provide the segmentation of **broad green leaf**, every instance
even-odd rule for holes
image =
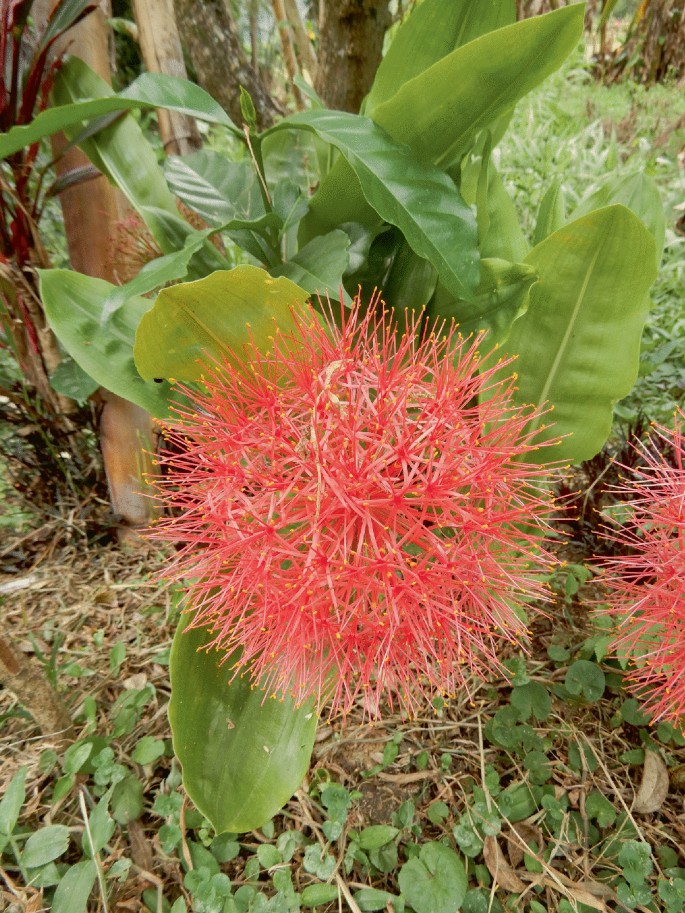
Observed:
[[[54,895],[51,909],[53,913],[85,913],[89,897],[97,876],[97,871],[95,863],[92,859],[85,859],[70,867],[65,873],[57,887]]]
[[[490,31],[512,24],[516,19],[516,8],[514,0],[490,0],[486,3],[474,3],[470,0],[452,0],[448,4],[443,0],[425,0],[420,4],[416,4],[407,18],[400,26],[376,73],[371,89],[364,103],[364,113],[372,116],[376,107],[393,96],[404,83],[417,76],[455,49]]]
[[[492,144],[489,132],[486,132],[484,140],[477,153],[468,156],[461,170],[461,190],[467,204],[476,205],[480,255],[484,258],[492,258],[520,264],[530,249],[522,230],[514,204],[492,160]]]
[[[526,721],[533,715],[537,721],[543,722],[548,717],[551,710],[551,700],[548,690],[540,683],[531,681],[513,688],[510,699],[511,705],[518,710],[520,721]]]
[[[613,803],[605,796],[597,790],[593,790],[587,797],[585,801],[585,811],[588,817],[597,821],[598,827],[603,828],[612,827],[616,821],[617,813]]]
[[[477,133],[484,129],[557,69],[576,47],[583,34],[584,5],[572,5],[541,16],[523,20],[483,35],[452,52],[405,84],[387,101],[374,110],[373,119],[391,135],[410,146],[418,158],[445,168],[458,161],[468,149]]]
[[[555,179],[546,192],[541,201],[537,217],[533,241],[535,246],[544,241],[548,236],[562,227],[566,221],[565,196],[561,179]]]
[[[144,784],[133,775],[127,775],[113,787],[111,802],[111,814],[115,821],[123,826],[141,817],[145,809],[144,798]]]
[[[456,164],[469,149],[479,132],[490,127],[495,135],[502,118],[508,116],[514,104],[556,70],[577,45],[583,33],[583,5],[576,4],[487,33],[452,52],[406,83],[388,100],[374,109],[373,118],[391,137],[411,147],[416,157],[444,169]],[[361,191],[352,181],[349,166],[339,160],[322,182],[310,205],[310,212],[304,221],[301,237],[307,239],[330,230],[343,222],[368,222],[368,214]]]
[[[185,629],[185,619],[177,628],[171,652],[170,669],[172,692],[169,710],[175,752],[182,765],[184,786],[195,805],[210,821],[218,833],[229,832],[240,833],[261,827],[287,802],[300,784],[309,764],[317,722],[311,703],[297,708],[288,696],[281,700],[267,696],[259,687],[252,687],[248,679],[240,676],[230,681],[235,654],[223,664],[217,651],[202,649],[211,637],[206,631]]]
[[[227,354],[240,358],[245,345],[251,341],[266,347],[277,326],[284,330],[294,327],[293,311],[304,306],[309,294],[286,278],[273,278],[264,270],[251,266],[239,266],[233,270],[216,272],[204,279],[164,289],[158,296],[153,307],[142,319],[137,331],[134,354],[137,368],[144,379],[171,378],[189,382],[199,378],[207,362],[222,361]]]
[[[350,303],[350,297],[342,286],[342,277],[348,263],[348,252],[351,241],[345,232],[337,230],[325,235],[314,239],[302,248],[288,261],[270,270],[272,276],[284,276],[311,294],[327,295],[333,299],[338,299],[341,293],[346,303]]]
[[[49,44],[63,32],[77,21],[87,7],[93,5],[93,0],[62,0],[52,11],[45,31],[40,39],[39,46],[41,50],[46,48]]]
[[[0,854],[8,843],[18,819],[25,797],[25,782],[29,767],[21,767],[13,776],[0,802]]]
[[[372,825],[363,829],[359,836],[358,843],[361,848],[366,851],[377,849],[394,840],[399,832],[398,828],[388,825]]]
[[[136,329],[142,316],[153,305],[150,300],[135,295],[110,312],[106,319],[102,320],[103,307],[108,298],[116,292],[116,287],[106,281],[67,270],[42,270],[40,274],[41,295],[49,324],[67,351],[82,369],[100,385],[114,393],[139,405],[154,415],[163,416],[167,414],[169,387],[167,383],[146,383],[137,372],[133,359],[133,346]]]
[[[69,829],[63,825],[50,825],[33,832],[26,842],[21,857],[22,864],[27,868],[35,868],[46,864],[58,858],[67,850],[69,843]]]
[[[50,383],[53,389],[65,396],[69,397],[79,403],[83,403],[101,386],[83,370],[70,356],[65,356],[50,376]]]
[[[139,764],[144,765],[151,764],[164,755],[165,748],[163,740],[154,738],[153,736],[144,736],[138,742],[131,755],[132,760]]]
[[[96,134],[80,142],[80,147],[99,170],[122,191],[134,209],[141,215],[163,252],[171,253],[184,246],[186,237],[194,229],[178,215],[175,198],[167,186],[162,169],[158,163],[155,151],[134,119],[129,116],[125,116]],[[111,87],[79,59],[73,58],[61,70],[53,88],[53,98],[59,102],[78,103],[85,96],[97,97],[106,99],[112,95]],[[208,240],[195,255],[190,273],[195,278],[219,268],[226,268],[227,262]],[[64,131],[73,139],[74,129]],[[167,213],[165,218],[160,217],[160,213]]]
[[[62,67],[55,86],[55,98],[57,105],[38,114],[28,125],[16,126],[0,138],[0,158],[4,158],[47,136],[81,126],[84,122],[110,114],[144,108],[168,108],[230,129],[237,135],[242,135],[221,107],[200,87],[188,81],[158,73],[144,73],[122,92],[116,94],[102,79],[107,91],[88,94],[86,89],[78,100],[63,91],[66,85],[82,85],[83,75],[88,72],[88,83],[92,72],[81,59],[73,57]]]
[[[218,269],[225,269],[230,265],[226,258],[220,254],[214,245],[207,240],[213,229],[207,230],[203,233],[195,229],[184,219],[180,217],[176,209],[172,210],[141,204],[137,209],[161,248],[164,254],[179,254],[179,259],[166,261],[167,265],[176,262],[181,270],[181,264],[186,263],[188,276],[193,279],[201,278]],[[193,255],[188,263],[184,251],[188,252],[192,246]],[[179,271],[177,278],[186,274]],[[197,241],[202,243],[198,248]]]
[[[111,838],[116,828],[116,824],[109,814],[109,804],[114,787],[111,787],[100,799],[88,816],[88,829],[83,830],[82,843],[84,855],[93,858],[104,848]]]
[[[611,428],[613,404],[631,390],[637,376],[641,334],[647,314],[647,292],[656,275],[654,238],[637,217],[623,206],[615,205],[593,212],[564,226],[531,251],[525,262],[535,269],[541,279],[532,287],[528,311],[515,321],[504,347],[506,353],[517,356],[518,387],[516,397],[521,404],[552,405],[553,413],[533,420],[533,429],[553,422],[552,427],[541,430],[539,441],[567,435],[553,451],[542,448],[540,459],[558,458],[579,461],[591,458],[604,444]]]
[[[469,301],[454,299],[442,286],[438,286],[428,308],[428,313],[431,317],[457,321],[463,335],[488,331],[487,344],[502,343],[507,337],[513,323],[528,307],[531,289],[537,278],[536,268],[526,263],[513,263],[498,259],[482,259],[481,264],[481,280],[476,295]]]
[[[56,334],[73,359],[60,366],[51,379],[56,389],[77,399],[89,395],[101,385],[142,406],[158,416],[166,414],[168,385],[144,385],[133,364],[132,352],[135,330],[143,312],[152,306],[151,302],[139,297],[166,283],[183,277],[188,273],[190,262],[200,252],[204,258],[205,250],[200,250],[211,231],[199,232],[191,230],[178,236],[181,249],[147,263],[132,281],[122,286],[116,286],[69,271],[46,272],[50,277],[44,287],[47,296],[46,311]],[[181,229],[189,226],[180,219]],[[73,301],[78,301],[79,307],[73,308]]]
[[[99,133],[81,142],[80,146],[94,165],[120,188],[136,210],[145,205],[177,213],[175,200],[168,188],[154,150],[133,118],[123,116]],[[61,70],[55,82],[52,95],[54,102],[78,112],[81,106],[115,104],[117,99],[108,83],[77,58],[72,58]],[[62,129],[71,139],[77,134],[82,118],[69,124],[60,124],[57,129]],[[44,114],[53,114],[60,109],[51,108]]]
[[[202,246],[213,230],[209,229],[201,232],[190,230],[183,239],[179,238],[179,250],[156,258],[145,264],[133,279],[121,286],[115,286],[103,303],[100,321],[107,320],[111,313],[123,306],[129,298],[146,294],[172,281],[183,278],[187,275],[192,258]]]
[[[399,873],[398,882],[403,897],[416,913],[454,913],[460,908],[466,892],[467,878],[463,864],[455,852],[449,847],[437,842],[427,842],[422,845],[418,856],[405,863]]]
[[[339,890],[336,884],[315,883],[306,886],[303,890],[301,896],[301,902],[304,907],[315,907],[331,903],[338,900],[339,896]]]
[[[170,188],[185,204],[198,213],[210,224],[217,226],[236,218],[251,220],[262,216],[265,212],[254,169],[249,159],[233,163],[226,156],[212,150],[203,150],[184,156],[171,156],[165,163],[164,172]]]
[[[448,176],[432,166],[419,164],[406,146],[394,141],[369,119],[351,114],[326,110],[313,110],[288,117],[282,123],[282,127],[310,130],[339,150],[353,170],[366,201],[382,220],[399,228],[412,250],[433,265],[445,286],[455,295],[468,296],[478,284],[478,255],[473,214]]]
[[[594,702],[600,699],[604,693],[606,681],[604,673],[596,663],[586,660],[577,660],[569,666],[563,683],[570,694],[581,697],[588,702]]]
[[[435,291],[437,283],[437,273],[431,263],[415,254],[404,239],[400,244],[387,277],[382,283],[383,296],[389,306],[397,310],[418,309],[426,306]]]
[[[282,130],[262,136],[262,153],[266,178],[268,186],[274,189],[284,180],[291,180],[307,193],[320,182],[322,164],[327,171],[330,166],[327,161],[331,153],[330,147],[318,139],[315,135],[298,130]]]
[[[615,204],[621,204],[631,210],[645,225],[655,238],[656,248],[656,262],[658,266],[661,261],[664,244],[666,223],[662,197],[653,179],[641,171],[626,176],[612,177],[583,199],[571,215],[570,222],[596,209]]]
[[[386,891],[368,887],[364,887],[355,892],[354,897],[355,902],[362,913],[374,913],[374,911],[386,911],[390,909],[396,911],[400,910],[398,904],[400,898]],[[392,903],[392,907],[388,904]]]

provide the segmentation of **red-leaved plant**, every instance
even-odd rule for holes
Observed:
[[[634,661],[627,674],[629,684],[643,701],[645,709],[655,720],[668,720],[681,725],[685,712],[685,524],[685,441],[682,430],[683,412],[676,414],[674,429],[655,426],[650,440],[634,445],[643,465],[632,469],[615,492],[627,505],[628,516],[619,528],[607,531],[606,537],[620,553],[602,561],[607,597],[606,610],[619,620],[619,629],[611,648]]]
[[[533,600],[545,600],[550,558],[544,543],[553,506],[548,468],[524,462],[537,445],[527,428],[532,412],[511,405],[512,380],[500,381],[502,364],[485,368],[478,352],[482,339],[464,340],[453,327],[421,334],[420,319],[411,319],[404,333],[387,313],[363,312],[358,300],[350,311],[296,317],[296,331],[276,335],[268,355],[248,346],[246,362],[210,366],[200,392],[185,390],[193,405],[179,409],[167,432],[171,447],[162,457],[163,473],[156,483],[159,498],[170,514],[150,534],[179,548],[164,574],[173,581],[189,581],[188,606],[194,625],[208,628],[207,642],[225,651],[233,672],[247,671],[271,691],[292,693],[299,702],[313,695],[333,713],[347,713],[361,694],[366,714],[378,715],[384,702],[416,710],[418,697],[449,696],[503,670],[499,656],[503,643],[520,645],[526,634],[525,612]]]

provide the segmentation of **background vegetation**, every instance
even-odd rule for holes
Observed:
[[[57,444],[7,352],[0,349],[0,372],[8,421],[1,428],[0,608],[22,654],[37,661],[67,703],[75,730],[69,743],[39,737],[31,717],[7,687],[0,692],[0,910],[21,911],[149,910],[153,913],[283,913],[311,909],[437,913],[521,910],[527,913],[647,910],[677,913],[685,908],[685,830],[681,816],[685,777],[685,738],[669,724],[652,726],[622,689],[623,667],[606,649],[612,632],[593,617],[603,594],[585,560],[598,548],[599,512],[611,503],[604,486],[612,478],[606,453],[573,470],[567,486],[580,494],[577,520],[558,547],[565,564],[550,581],[557,602],[536,629],[529,654],[513,649],[506,659],[514,680],[479,686],[471,699],[437,704],[421,719],[397,716],[361,728],[354,718],[320,727],[309,777],[282,814],[254,834],[217,836],[183,795],[167,722],[169,644],[178,616],[178,593],[160,590],[154,579],[163,554],[122,551],[117,545],[92,424],[86,421],[80,466]],[[649,87],[631,79],[598,84],[596,62],[580,51],[562,70],[520,103],[499,153],[505,180],[531,239],[543,190],[556,175],[572,207],[606,176],[644,170],[655,179],[663,196],[666,225],[665,249],[642,347],[641,374],[634,391],[618,405],[608,452],[625,454],[625,439],[650,420],[668,421],[685,388],[685,319],[683,315],[685,103],[678,73]],[[49,206],[40,229],[54,264],[67,260],[59,214]],[[281,57],[273,32],[260,31],[256,70],[267,73]],[[232,5],[242,45],[250,56],[250,12],[260,4]],[[140,61],[125,37],[118,42],[122,84],[136,73]],[[293,104],[280,75],[269,85],[281,105]],[[59,465],[64,483],[40,488]],[[211,149],[224,141],[210,132],[203,137]],[[48,467],[37,458],[46,447],[53,457]],[[154,121],[142,115],[147,135],[154,136]],[[130,18],[123,4],[114,14]]]

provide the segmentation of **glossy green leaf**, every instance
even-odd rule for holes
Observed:
[[[490,136],[487,132],[477,152],[468,156],[461,170],[461,189],[466,203],[476,205],[480,255],[484,258],[492,258],[520,264],[530,249],[522,230],[516,209],[492,160],[492,144]]]
[[[99,170],[122,191],[132,206],[141,215],[163,252],[169,254],[185,246],[187,238],[194,230],[178,213],[175,196],[169,190],[155,151],[134,119],[129,116],[125,116],[96,134],[80,142],[80,147]],[[112,88],[80,59],[72,58],[60,72],[53,90],[53,98],[58,102],[78,104],[84,97],[109,98],[112,94]],[[229,265],[209,241],[205,241],[204,245],[197,251],[189,268],[193,279]],[[73,138],[75,130],[64,131]]]
[[[172,213],[177,213],[174,196],[169,190],[154,150],[133,118],[124,116],[95,135],[81,142],[80,146],[95,166],[119,187],[135,209],[145,205],[167,210]],[[110,85],[78,58],[72,58],[61,70],[55,82],[52,95],[55,104],[77,110],[86,105],[114,105],[118,103]],[[62,129],[72,139],[76,134],[82,119],[69,124],[61,124],[58,129]],[[50,108],[44,114],[54,114],[58,109]]]
[[[478,259],[475,224],[472,212],[449,177],[438,169],[417,162],[407,147],[394,141],[369,119],[344,112],[313,110],[288,117],[282,123],[284,127],[298,127],[312,131],[338,149],[352,168],[367,202],[382,220],[399,228],[412,250],[433,265],[445,286],[456,295],[468,296],[478,284]]]
[[[388,276],[382,283],[383,296],[388,305],[397,310],[418,309],[426,306],[434,293],[437,283],[437,272],[431,263],[415,254],[406,242],[402,240],[395,255]]]
[[[483,259],[481,263],[481,280],[476,295],[469,301],[454,299],[442,286],[438,286],[428,308],[428,313],[431,317],[457,321],[463,336],[483,331],[488,332],[487,345],[502,343],[507,337],[513,323],[528,307],[531,289],[537,278],[536,270],[532,265],[525,263],[512,263],[499,259]]]
[[[332,299],[338,299],[342,291],[344,300],[349,303],[351,299],[342,286],[342,277],[348,263],[348,252],[350,245],[350,240],[347,234],[339,229],[314,239],[302,248],[288,261],[270,270],[272,277],[284,276],[311,294],[327,295]]]
[[[374,109],[373,118],[391,137],[411,147],[416,157],[445,169],[457,163],[469,149],[480,131],[491,128],[493,132],[518,101],[556,70],[577,45],[583,33],[583,5],[576,4],[487,33],[452,52],[406,83],[388,100]],[[344,222],[368,222],[368,215],[360,189],[350,180],[351,174],[345,162],[337,162],[323,181],[311,202],[310,212],[304,221],[301,237],[307,240]]]
[[[583,34],[584,10],[583,5],[572,5],[541,16],[523,20],[483,35],[454,51],[405,84],[387,101],[374,110],[373,119],[392,136],[409,145],[419,158],[445,168],[458,161],[467,150],[478,132],[484,129],[557,69],[576,47]]]
[[[239,266],[233,270],[216,272],[204,279],[164,289],[158,296],[153,307],[140,321],[135,343],[135,363],[143,379],[170,378],[185,381],[198,380],[207,361],[221,361],[227,354],[240,358],[244,347],[250,341],[267,347],[276,327],[286,330],[294,327],[293,310],[304,306],[309,294],[285,277],[273,278],[264,270],[251,266]]]
[[[596,209],[615,204],[621,204],[636,214],[655,238],[657,267],[661,261],[664,244],[666,223],[662,197],[654,180],[642,171],[625,176],[611,177],[597,189],[584,198],[571,215],[570,220],[579,218]]]
[[[266,178],[268,186],[274,189],[284,180],[290,180],[308,192],[320,182],[322,164],[328,170],[331,151],[329,146],[318,139],[315,135],[298,130],[280,130],[276,132],[265,134],[262,139],[262,153]]]
[[[565,196],[561,179],[555,179],[546,192],[541,201],[537,217],[534,235],[534,245],[540,244],[543,240],[563,226],[566,220]]]
[[[85,859],[73,865],[66,871],[56,889],[51,907],[52,913],[85,913],[90,895],[96,879],[97,873],[95,862],[91,859]]]
[[[138,210],[165,255],[178,255],[179,259],[165,261],[167,266],[174,263],[178,264],[180,270],[182,262],[186,263],[185,272],[179,272],[177,278],[187,274],[191,279],[201,278],[218,269],[225,269],[231,265],[208,239],[213,230],[199,232],[180,216],[175,208],[171,211],[149,205],[139,204]],[[192,248],[192,258],[187,262],[186,253]]]
[[[604,444],[611,429],[613,404],[631,390],[637,376],[641,334],[647,314],[647,292],[656,275],[654,238],[635,215],[623,206],[615,205],[593,212],[563,227],[533,249],[524,262],[533,267],[541,279],[532,288],[528,310],[514,324],[504,347],[506,353],[517,356],[518,387],[516,397],[521,404],[553,405],[553,413],[533,421],[533,428],[552,422],[554,426],[541,431],[539,441],[567,435],[553,451],[543,447],[540,459],[558,458],[579,461],[591,458]]]
[[[265,212],[254,169],[249,159],[233,163],[227,157],[212,150],[203,150],[184,156],[172,156],[165,162],[164,172],[170,189],[188,206],[203,217],[209,224],[217,226],[236,218],[250,220],[262,216]]]
[[[28,125],[16,126],[0,138],[0,158],[4,158],[37,141],[58,132],[81,126],[84,122],[110,114],[144,108],[168,108],[206,121],[224,126],[241,135],[228,116],[213,98],[197,85],[188,81],[158,73],[144,73],[123,91],[115,94],[108,85],[105,92],[97,92],[89,97],[82,93],[80,99],[71,98],[63,93],[64,86],[82,84],[83,74],[90,70],[83,61],[74,57],[65,64],[58,77],[55,88],[56,105],[38,114]]]
[[[106,319],[102,320],[103,307],[109,296],[116,292],[116,287],[105,281],[67,270],[42,270],[40,274],[41,295],[49,324],[67,351],[86,373],[105,388],[139,405],[155,415],[162,416],[167,414],[169,384],[146,383],[137,372],[133,359],[133,346],[136,329],[142,316],[153,304],[150,300],[137,296],[130,298],[110,312]]]
[[[57,370],[51,379],[55,388],[77,399],[91,393],[101,385],[135,402],[159,416],[166,414],[168,385],[140,386],[140,378],[132,363],[131,356],[135,330],[143,309],[149,309],[152,303],[139,297],[169,282],[186,276],[192,260],[202,253],[201,266],[205,265],[203,248],[211,230],[184,232],[188,224],[180,220],[179,250],[148,262],[134,279],[122,286],[93,282],[86,276],[74,280],[70,271],[55,272],[48,283],[49,319],[54,321],[54,330],[73,359],[61,372]],[[81,304],[87,314],[72,308],[72,285],[74,281],[84,288]],[[110,365],[112,346],[118,347],[119,354],[115,363]],[[97,365],[97,376],[87,371],[86,364]],[[112,375],[114,366],[122,368],[122,375]],[[107,337],[110,326],[114,328],[112,338]]]
[[[267,696],[260,688],[252,687],[247,677],[237,677],[230,682],[232,661],[238,659],[235,655],[222,664],[220,653],[201,649],[211,637],[204,630],[184,630],[184,620],[175,633],[170,660],[172,694],[169,710],[175,752],[182,765],[184,786],[196,806],[211,822],[218,833],[228,832],[239,833],[259,828],[281,809],[299,786],[308,768],[318,721],[311,703],[297,708],[288,696],[281,700]]]
[[[364,104],[364,113],[371,115],[376,107],[393,96],[404,83],[417,76],[451,52],[490,31],[516,22],[516,6],[514,0],[490,0],[486,3],[474,3],[470,0],[425,0],[420,4],[416,4],[409,15],[398,29],[376,73],[373,84]]]
[[[106,320],[111,313],[124,305],[128,299],[140,295],[144,295],[170,282],[183,278],[188,274],[190,262],[212,231],[212,229],[202,231],[190,231],[183,237],[179,237],[178,249],[173,252],[154,259],[145,264],[133,279],[121,286],[114,286],[102,305],[101,321]]]

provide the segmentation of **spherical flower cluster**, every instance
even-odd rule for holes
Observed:
[[[454,328],[421,334],[421,319],[409,320],[405,333],[376,308],[363,312],[358,300],[350,311],[296,317],[295,332],[275,335],[267,355],[249,345],[244,364],[228,363],[211,369],[200,392],[183,391],[193,399],[167,431],[171,446],[162,459],[164,472],[156,483],[158,496],[170,512],[150,534],[179,547],[164,574],[173,581],[190,580],[188,598],[194,626],[207,626],[209,643],[227,653],[242,648],[240,659],[230,661],[233,674],[247,672],[271,691],[292,693],[299,702],[313,695],[329,705],[331,714],[348,712],[361,695],[366,714],[377,716],[384,702],[416,711],[420,698],[469,690],[471,680],[504,672],[497,656],[504,642],[519,644],[526,633],[523,610],[532,600],[545,598],[550,559],[544,544],[552,506],[548,469],[524,461],[538,447],[527,426],[533,412],[512,406],[512,380],[496,380],[501,365],[484,366],[477,350],[482,339],[464,341]]]
[[[628,504],[629,515],[626,522],[605,536],[624,553],[603,561],[607,591],[608,611],[619,619],[620,627],[611,648],[635,661],[628,673],[629,683],[644,702],[645,709],[655,720],[664,719],[681,724],[685,713],[685,476],[684,456],[685,446],[681,425],[683,413],[677,417],[674,431],[657,425],[651,439],[637,446],[643,467],[632,471],[615,492]]]

